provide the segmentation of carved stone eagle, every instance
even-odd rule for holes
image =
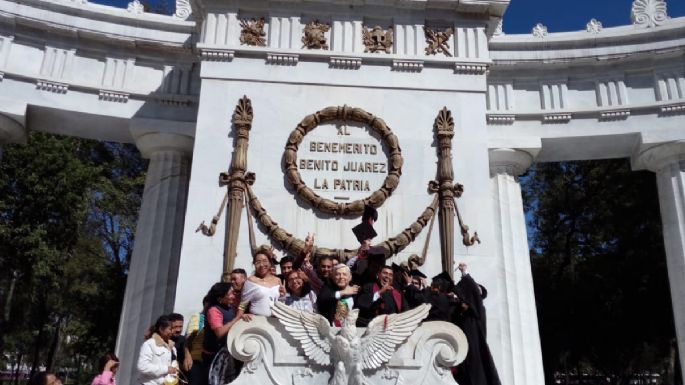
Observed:
[[[333,366],[333,372],[328,385],[364,385],[364,377],[363,370],[377,369],[389,361],[398,346],[404,342],[427,316],[431,306],[427,303],[402,313],[378,316],[370,322],[364,334],[359,338],[355,325],[358,314],[358,309],[350,311],[342,328],[337,332],[323,316],[294,309],[276,301],[272,306],[272,313],[281,323],[294,339],[298,340],[307,358],[315,363],[326,366]]]

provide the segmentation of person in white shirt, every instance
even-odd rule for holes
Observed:
[[[146,334],[146,341],[142,344],[137,364],[137,369],[139,373],[138,380],[141,385],[163,385],[167,378],[173,380],[177,374],[178,366],[176,362],[176,351],[173,341],[170,339],[173,333],[171,319],[165,315],[158,318],[155,324],[150,328]]]

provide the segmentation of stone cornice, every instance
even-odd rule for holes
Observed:
[[[189,45],[192,41],[195,28],[195,22],[181,21],[171,16],[144,13],[140,14],[130,13],[124,9],[89,3],[78,3],[65,0],[30,0],[20,3],[4,0],[0,0],[0,22],[13,28],[20,26],[46,31],[50,31],[63,36],[88,40],[104,41],[126,47],[138,47],[161,49],[182,49],[190,52]]]
[[[567,65],[577,61],[600,60],[607,60],[648,55],[678,51],[682,51],[685,46],[685,16],[669,20],[657,28],[637,28],[633,25],[601,29],[599,33],[590,33],[586,31],[573,32],[551,33],[541,38],[531,35],[501,35],[495,36],[490,40],[489,48],[495,67],[511,65],[536,65],[543,64],[548,65],[556,62]]]

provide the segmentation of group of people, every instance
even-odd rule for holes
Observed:
[[[469,345],[469,352],[465,361],[454,371],[459,385],[501,385],[486,342],[486,324],[483,300],[487,295],[486,289],[475,282],[468,273],[466,264],[460,264],[461,279],[456,285],[446,271],[433,278],[430,286],[426,286],[426,276],[419,271],[396,265],[386,266],[386,250],[370,245],[376,234],[372,226],[377,218],[376,209],[366,207],[360,224],[354,227],[353,231],[360,244],[357,255],[343,263],[332,256],[321,256],[313,263],[311,256],[314,243],[314,234],[307,235],[303,252],[295,256],[285,256],[277,263],[272,248],[262,245],[253,252],[254,273],[249,277],[244,269],[236,269],[224,275],[222,281],[213,285],[203,300],[203,310],[191,317],[185,337],[174,324],[179,318],[182,329],[183,317],[177,314],[161,317],[151,329],[147,340],[142,346],[138,363],[139,379],[142,385],[172,385],[173,378],[178,378],[192,385],[221,385],[232,382],[240,372],[241,362],[231,357],[226,346],[226,335],[238,321],[250,322],[253,315],[271,316],[271,304],[278,300],[298,310],[320,313],[334,326],[343,326],[351,309],[360,309],[355,326],[364,327],[376,316],[403,312],[427,302],[432,305],[426,321],[436,320],[456,323],[465,332]]]

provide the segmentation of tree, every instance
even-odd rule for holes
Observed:
[[[135,230],[135,224],[143,186],[145,163],[133,146],[31,133],[27,146],[7,146],[0,165],[0,288],[3,292],[2,300],[3,314],[0,327],[0,352],[11,352],[14,357],[30,357],[31,368],[44,364],[50,369],[61,361],[68,361],[75,357],[86,357],[78,363],[86,366],[104,351],[113,349]]]
[[[614,383],[623,384],[640,371],[659,372],[666,383],[673,383],[673,353],[674,329],[655,179],[652,173],[631,171],[627,160],[610,160],[538,164],[522,182],[530,235],[531,256],[545,370],[548,384],[555,372],[600,373],[610,377]]]

